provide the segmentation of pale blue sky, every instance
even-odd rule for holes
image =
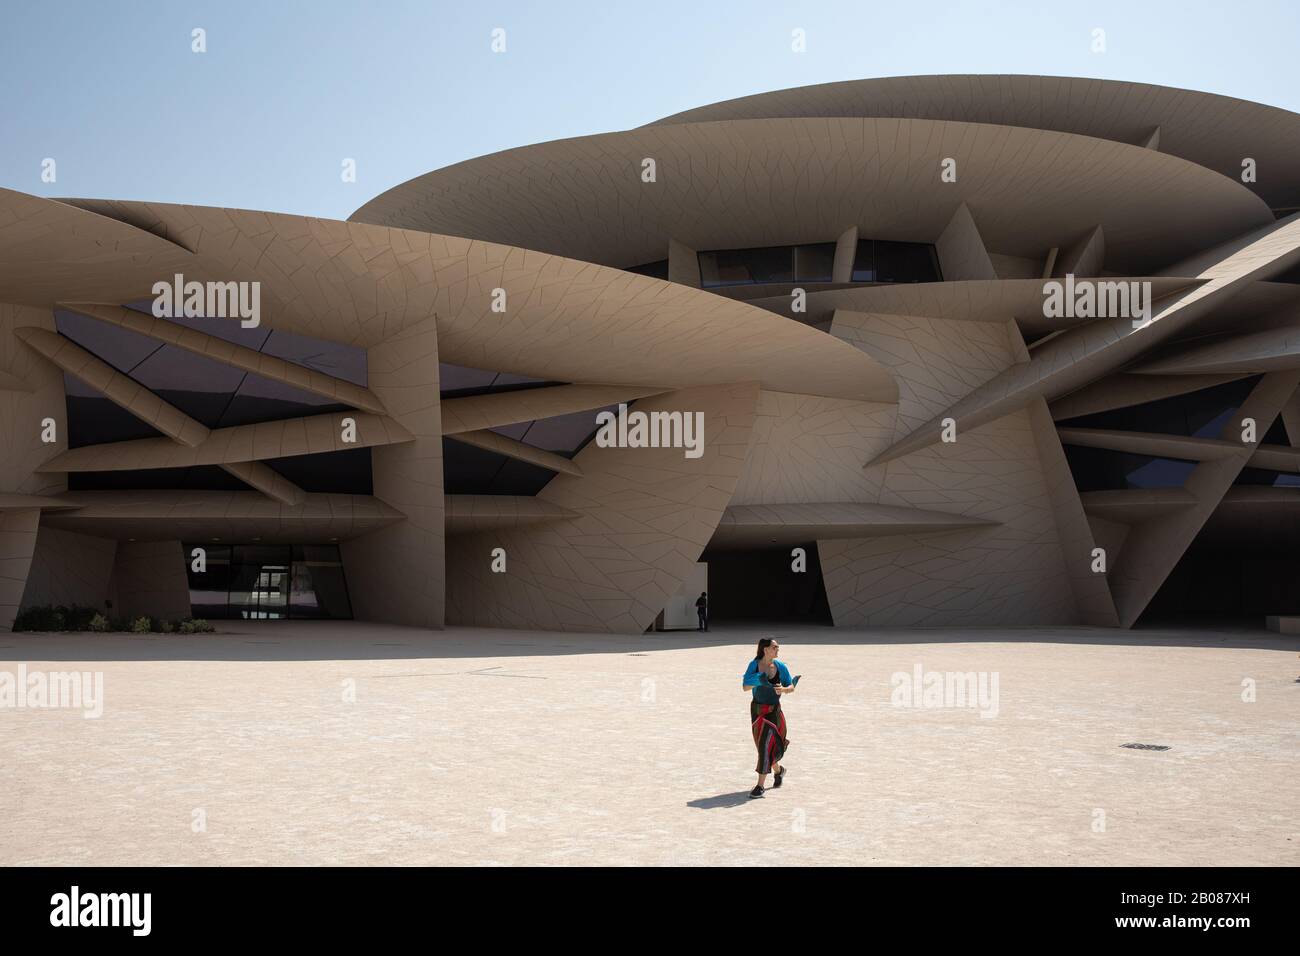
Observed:
[[[504,148],[577,135],[629,128],[686,108],[750,93],[833,80],[922,73],[997,72],[1105,77],[1193,88],[1300,110],[1300,2],[1274,2],[915,2],[775,3],[725,0],[492,3],[427,0],[43,0],[6,7],[0,41],[0,185],[40,195],[151,199],[344,218],[373,195],[425,171]],[[347,156],[358,161],[358,182],[342,183],[339,164]],[[808,52],[791,53],[790,34],[796,26],[807,31]],[[193,27],[207,30],[208,53],[190,52]],[[40,182],[41,161],[57,160],[58,183]],[[507,53],[490,52],[491,30],[506,29]],[[1107,53],[1091,53],[1091,30],[1106,30]]]

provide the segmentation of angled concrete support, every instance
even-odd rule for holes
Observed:
[[[963,202],[958,207],[935,243],[943,278],[947,281],[978,280],[996,279],[997,275],[992,264],[977,226],[967,205]]]
[[[1231,457],[1202,461],[1187,480],[1183,490],[1193,498],[1191,506],[1169,515],[1151,520],[1129,534],[1122,556],[1110,577],[1121,624],[1127,628],[1133,625],[1230,487],[1255,450],[1255,446],[1242,444],[1240,451]],[[1254,418],[1260,434],[1274,419],[1300,383],[1300,370],[1265,374],[1219,437],[1225,441],[1241,440],[1243,419]]]

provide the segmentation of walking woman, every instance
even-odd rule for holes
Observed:
[[[781,787],[786,770],[780,763],[788,745],[786,721],[780,705],[780,696],[795,691],[795,685],[785,664],[777,659],[780,648],[776,640],[771,638],[762,638],[757,642],[756,654],[744,674],[742,688],[752,694],[750,713],[753,737],[757,750],[757,766],[758,782],[750,794],[751,799],[764,796],[764,785],[769,772],[774,774],[773,788]]]

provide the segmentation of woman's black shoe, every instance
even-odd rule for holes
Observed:
[[[751,799],[756,798],[760,798],[764,796],[764,788],[760,785],[756,785],[754,789],[750,792],[749,796]]]
[[[784,776],[786,772],[786,768],[782,768],[780,772],[774,774],[774,788],[778,788],[782,786]]]

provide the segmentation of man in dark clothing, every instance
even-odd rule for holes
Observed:
[[[695,603],[699,620],[698,631],[708,632],[708,603],[707,592],[702,592]]]

